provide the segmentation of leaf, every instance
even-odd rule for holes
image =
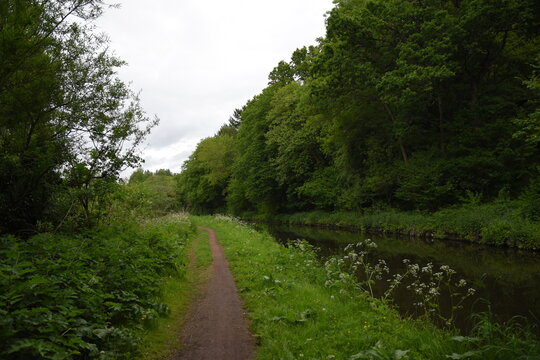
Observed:
[[[383,359],[383,358],[380,353],[376,350],[371,349],[351,356],[350,358],[349,356],[349,360],[366,359]]]
[[[473,337],[455,336],[450,339],[459,342],[474,342],[479,340],[479,338]]]
[[[446,358],[453,359],[465,359],[470,358],[480,353],[479,351],[468,351],[468,352],[461,354],[454,353],[451,355],[446,355]]]
[[[104,328],[102,329],[95,329],[93,332],[98,338],[103,339],[113,332],[114,332],[114,329],[112,328]]]
[[[348,360],[365,359],[384,359],[384,357],[379,350],[379,349],[383,349],[384,345],[379,339],[372,349],[361,352],[351,356]]]
[[[410,350],[402,350],[397,349],[394,353],[394,359],[406,359],[408,358],[407,354],[408,354]]]

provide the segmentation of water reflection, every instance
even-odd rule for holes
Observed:
[[[526,317],[533,324],[540,324],[540,258],[539,254],[517,250],[496,248],[459,242],[387,237],[368,235],[379,246],[370,253],[370,260],[373,264],[379,259],[385,259],[390,269],[390,275],[405,272],[404,258],[423,265],[431,262],[436,269],[443,265],[448,265],[457,272],[456,277],[465,279],[469,285],[477,290],[476,294],[465,302],[456,319],[456,325],[464,332],[468,332],[473,322],[470,317],[470,313],[491,311],[498,321],[506,321],[516,316]],[[364,240],[366,236],[359,233],[320,229],[311,227],[263,225],[256,225],[268,231],[280,242],[285,243],[291,240],[304,239],[320,249],[319,253],[322,258],[332,255],[342,254],[347,244]],[[414,298],[404,287],[395,293],[394,301],[400,312],[406,316],[415,316],[417,308],[413,306]],[[380,282],[374,291],[380,296],[386,289],[386,282]],[[448,314],[451,308],[448,298],[440,305],[444,313]]]

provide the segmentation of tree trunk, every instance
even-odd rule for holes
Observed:
[[[408,161],[408,156],[404,146],[401,138],[398,138],[398,141],[402,156],[405,163],[409,162]]]

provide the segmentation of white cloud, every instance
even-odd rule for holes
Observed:
[[[200,138],[194,137],[179,140],[172,144],[160,149],[150,146],[145,150],[145,161],[144,168],[153,171],[160,169],[170,169],[172,172],[179,173],[184,160],[185,160],[190,156],[198,142]]]
[[[315,43],[315,39],[324,35],[324,14],[333,7],[332,0],[231,0],[227,1],[209,0],[158,0],[150,2],[143,0],[125,0],[119,9],[110,9],[98,22],[98,29],[108,34],[111,40],[110,46],[118,56],[129,63],[118,72],[123,80],[130,83],[135,91],[141,90],[142,105],[150,116],[157,115],[162,121],[148,138],[148,145],[144,153],[145,169],[168,168],[176,172],[202,138],[212,136],[234,111],[266,87],[268,74],[279,61],[289,59],[293,51],[297,48]]]

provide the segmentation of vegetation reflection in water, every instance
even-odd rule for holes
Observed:
[[[271,233],[279,242],[284,243],[298,239],[304,239],[316,247],[321,258],[325,259],[333,255],[345,255],[347,245],[357,243],[368,238],[376,243],[377,247],[371,248],[365,258],[374,265],[381,259],[385,261],[390,271],[381,281],[373,283],[373,292],[375,296],[383,297],[389,286],[389,281],[394,275],[406,273],[408,264],[417,263],[422,266],[431,263],[434,269],[439,269],[443,266],[447,266],[456,271],[454,279],[463,279],[467,282],[465,292],[470,288],[474,288],[475,294],[469,297],[461,304],[463,308],[455,314],[454,324],[464,332],[469,332],[474,323],[472,314],[482,312],[490,312],[497,321],[508,321],[516,316],[525,318],[531,324],[538,324],[540,317],[540,288],[536,286],[540,279],[540,254],[536,253],[468,244],[463,242],[425,240],[405,237],[398,238],[315,228],[310,227],[266,225],[261,226]],[[416,304],[417,298],[404,286],[399,286],[392,296],[393,301],[401,313],[406,316],[418,316],[421,312]],[[449,294],[443,287],[440,306],[441,315],[451,317],[452,307]],[[361,270],[356,273],[364,281],[365,276]]]

